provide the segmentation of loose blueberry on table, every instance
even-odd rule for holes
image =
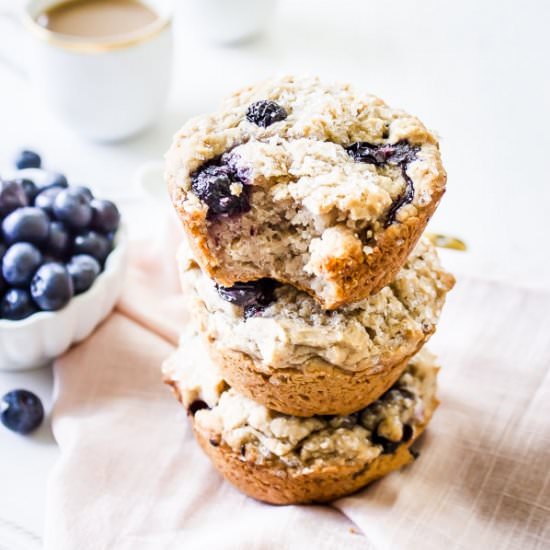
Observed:
[[[40,311],[56,311],[66,306],[73,296],[87,291],[101,272],[113,246],[113,242],[120,223],[120,212],[112,201],[95,198],[89,188],[82,186],[71,186],[63,174],[41,170],[41,157],[32,151],[22,151],[16,159],[16,166],[24,176],[11,180],[0,179],[0,319],[18,321]]]
[[[22,434],[27,434],[39,427],[43,420],[44,416],[44,410],[40,399],[33,393],[27,390],[18,389],[9,392],[3,396],[0,402],[0,419],[3,425],[10,430]]]

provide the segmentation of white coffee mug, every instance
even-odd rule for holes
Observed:
[[[209,41],[216,44],[234,44],[248,40],[258,35],[266,28],[275,9],[278,0],[186,0],[181,6],[185,11],[185,17],[189,19],[193,26]]]
[[[38,24],[35,18],[53,5],[60,4],[59,0],[30,0],[25,2],[19,18],[22,35],[26,42],[27,60],[23,70],[35,89],[64,122],[81,136],[94,141],[113,141],[122,139],[139,132],[151,124],[158,116],[163,107],[169,90],[172,68],[172,2],[159,0],[140,0],[159,15],[155,21],[132,33],[106,39],[89,39],[55,33]],[[9,52],[4,52],[4,57],[9,57]]]

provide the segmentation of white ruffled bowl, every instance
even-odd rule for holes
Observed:
[[[127,240],[125,230],[122,226],[116,235],[114,248],[107,258],[104,270],[98,277],[88,291],[74,297],[65,308],[55,312],[40,312],[20,321],[0,320],[0,370],[24,370],[42,366],[63,353],[72,345],[85,339],[112,310],[121,294],[126,267],[127,255]]]

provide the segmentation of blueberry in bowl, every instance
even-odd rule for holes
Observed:
[[[2,235],[5,243],[10,245],[19,242],[26,242],[39,245],[45,242],[48,238],[50,218],[44,210],[34,207],[22,207],[15,210],[5,217],[2,223]]]
[[[37,307],[34,303],[28,290],[17,288],[11,288],[6,292],[5,292],[0,303],[0,316],[4,319],[14,321],[18,321],[26,318],[32,315],[38,311]]]
[[[15,160],[15,164],[18,169],[33,168],[41,168],[41,158],[36,152],[29,150],[22,150],[17,156]]]
[[[15,180],[17,184],[21,186],[26,196],[27,202],[29,204],[33,204],[35,197],[39,193],[39,189],[32,179],[20,178]]]
[[[55,212],[53,211],[55,199],[62,189],[57,187],[52,187],[38,192],[34,199],[33,205],[41,209],[53,218]]]
[[[75,294],[79,294],[86,291],[91,287],[101,270],[101,266],[97,259],[92,256],[85,254],[78,254],[73,256],[67,266],[68,272],[70,276]]]
[[[0,219],[2,219],[16,209],[22,207],[27,206],[28,202],[23,186],[16,181],[7,181],[0,178]]]
[[[32,299],[42,311],[56,311],[65,307],[73,297],[74,289],[72,278],[64,264],[57,262],[47,262],[40,266],[32,278],[30,285],[30,291]]]
[[[41,252],[36,246],[26,242],[17,242],[7,249],[2,258],[1,265],[2,275],[5,282],[11,286],[17,288],[24,288],[28,286],[35,272],[41,264],[43,259]]]
[[[124,228],[120,225],[120,212],[113,202],[95,196],[88,187],[70,185],[64,175],[35,167],[19,170],[9,179],[0,179],[0,371],[31,368],[45,364],[65,351],[73,344],[86,338],[114,307],[122,289],[126,260],[126,245]]]
[[[63,259],[68,255],[73,245],[71,232],[62,222],[56,221],[51,221],[49,227],[47,240],[44,246],[45,254],[54,258]]]
[[[114,231],[118,228],[120,221],[120,214],[115,204],[110,201],[106,200],[93,199],[89,202],[92,208],[92,220],[91,225],[92,229],[108,234]]]
[[[74,229],[82,229],[88,227],[92,219],[92,208],[90,204],[90,195],[79,187],[62,189],[55,197],[53,204],[53,212],[54,216],[57,220],[65,223],[70,227]]]
[[[73,250],[75,254],[85,254],[93,257],[102,264],[111,252],[111,243],[107,235],[91,230],[86,230],[86,231],[76,234],[74,240]]]

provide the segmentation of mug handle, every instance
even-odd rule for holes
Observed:
[[[14,53],[24,51],[22,41],[22,24],[18,13],[14,10],[7,10],[0,11],[0,34],[3,38],[0,41],[0,63],[20,77],[26,79],[27,75],[26,70],[22,67],[20,55],[18,60]],[[14,40],[16,43],[15,47],[13,44]]]

